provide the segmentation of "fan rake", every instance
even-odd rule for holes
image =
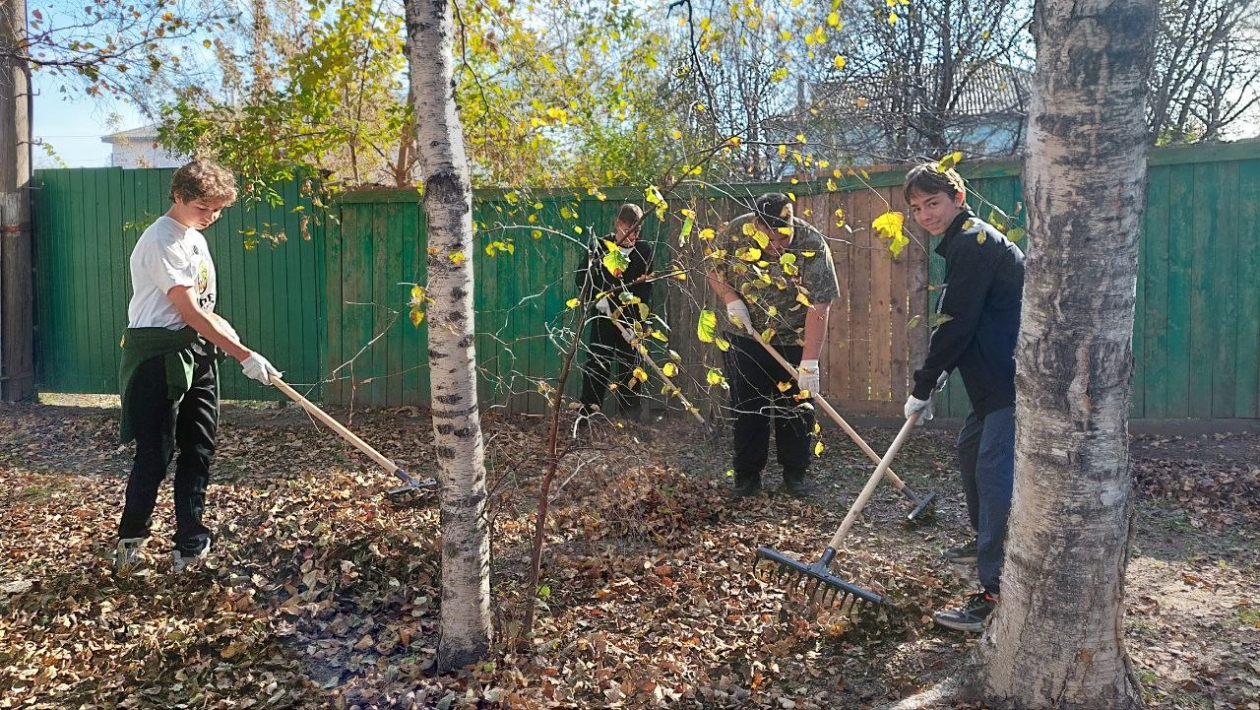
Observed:
[[[843,608],[847,605],[849,612],[857,611],[859,605],[879,607],[883,604],[883,596],[840,577],[829,570],[839,548],[877,487],[895,456],[919,419],[920,412],[915,412],[904,424],[828,544],[819,560],[811,565],[802,562],[769,547],[761,547],[756,552],[754,569],[761,568],[763,576],[784,587],[787,592],[802,594],[810,602],[819,606],[838,605]]]
[[[356,447],[374,461],[380,467],[400,480],[404,485],[386,491],[387,498],[395,505],[406,506],[417,503],[419,499],[440,488],[439,482],[432,478],[421,480],[414,478],[403,469],[369,445],[321,409],[309,401],[280,378],[272,376],[272,384],[297,403],[311,415],[318,419],[346,441]]]
[[[910,502],[912,508],[905,519],[911,523],[926,522],[932,518],[937,494],[933,492],[917,493],[887,466],[884,471],[894,488]],[[882,459],[867,443],[821,395],[816,393],[811,393],[813,403],[825,412],[873,462],[879,463]],[[781,353],[767,343],[755,329],[746,325],[745,330],[749,336],[757,341],[780,365],[795,381],[800,378],[796,368],[787,361]]]

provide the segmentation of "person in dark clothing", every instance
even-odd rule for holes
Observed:
[[[150,535],[151,519],[161,483],[177,448],[174,482],[175,533],[172,569],[179,573],[208,554],[214,535],[202,521],[218,422],[218,363],[225,353],[240,360],[245,375],[266,385],[280,373],[261,355],[243,346],[231,324],[214,312],[217,300],[217,278],[206,240],[202,233],[236,197],[235,177],[225,169],[207,161],[195,161],[178,169],[171,180],[172,207],[143,232],[129,258],[132,290],[120,369],[122,443],[136,441],[136,452],[126,490],[115,553],[115,571],[120,575],[129,574],[140,560],[142,547]]]
[[[956,561],[976,560],[982,590],[971,595],[961,608],[937,612],[933,618],[937,624],[962,631],[980,631],[999,599],[1005,537],[1013,486],[1015,426],[1015,348],[1019,330],[1024,274],[1024,253],[995,228],[977,218],[966,205],[964,181],[952,170],[941,171],[935,163],[926,163],[909,171],[903,191],[916,223],[941,241],[934,250],[945,259],[944,289],[936,305],[942,321],[932,332],[926,360],[914,374],[914,388],[903,409],[907,418],[920,411],[920,423],[932,417],[932,392],[941,373],[959,370],[972,408],[958,437],[958,452],[963,486],[976,541],[943,553]]]
[[[741,498],[760,494],[762,471],[768,462],[771,431],[773,427],[778,461],[782,467],[783,490],[791,496],[809,496],[816,491],[806,480],[811,458],[815,422],[811,398],[820,388],[819,362],[831,302],[839,296],[838,280],[824,235],[794,215],[793,199],[781,192],[757,196],[751,213],[733,219],[711,249],[713,267],[707,282],[725,308],[732,327],[726,332],[730,346],[724,354],[731,388],[730,405],[735,415],[733,442],[734,497]],[[747,331],[751,326],[799,372],[797,381]]]
[[[636,357],[634,350],[622,331],[633,332],[634,324],[640,320],[639,303],[649,304],[652,292],[651,274],[654,255],[653,244],[639,240],[644,211],[637,205],[628,203],[622,205],[615,220],[612,233],[591,243],[575,275],[576,284],[593,303],[592,312],[587,319],[590,331],[589,351],[584,364],[580,403],[585,414],[601,409],[608,391],[614,390],[621,414],[628,414],[639,409],[639,395],[627,381],[627,375],[633,370]],[[614,273],[615,263],[619,261],[624,270]]]

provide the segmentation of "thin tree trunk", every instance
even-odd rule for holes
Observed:
[[[429,356],[432,392],[432,414],[437,456],[442,472],[441,520],[442,540],[442,604],[437,666],[440,673],[479,661],[487,655],[492,631],[489,599],[489,530],[485,511],[487,498],[483,443],[477,402],[474,339],[471,186],[463,135],[455,101],[453,77],[453,15],[449,0],[406,0],[407,50],[419,137],[419,150],[428,238]]]
[[[1038,52],[1023,186],[1033,241],[1027,262],[1017,373],[1016,479],[1000,601],[994,621],[978,646],[975,676],[964,694],[996,706],[1028,708],[1140,708],[1140,694],[1123,642],[1124,583],[1133,513],[1128,435],[1138,243],[1142,232],[1146,170],[1144,113],[1156,8],[1154,0],[1039,0],[1034,23]]]

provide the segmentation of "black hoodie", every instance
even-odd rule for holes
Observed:
[[[932,331],[925,365],[914,373],[914,397],[927,399],[943,371],[959,370],[974,411],[980,417],[1015,403],[1015,369],[1014,352],[1019,329],[1024,275],[1024,253],[993,227],[964,209],[947,229],[935,251],[945,259],[945,288],[937,304],[937,312],[951,317]]]

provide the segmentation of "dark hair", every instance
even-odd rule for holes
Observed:
[[[172,178],[170,196],[173,202],[178,198],[185,202],[202,199],[229,204],[235,202],[237,195],[236,181],[231,172],[215,163],[208,161],[192,161],[177,169]]]
[[[619,223],[630,226],[637,225],[642,221],[643,215],[643,211],[637,204],[631,203],[625,203],[620,206],[616,219]]]
[[[754,210],[757,220],[774,230],[782,229],[791,227],[793,215],[792,200],[786,195],[782,193],[767,193],[754,199]]]
[[[907,173],[903,190],[903,195],[908,202],[914,194],[929,195],[941,193],[946,194],[952,198],[959,193],[966,193],[965,184],[962,178],[952,169],[942,171],[937,163],[927,162],[916,166]]]

